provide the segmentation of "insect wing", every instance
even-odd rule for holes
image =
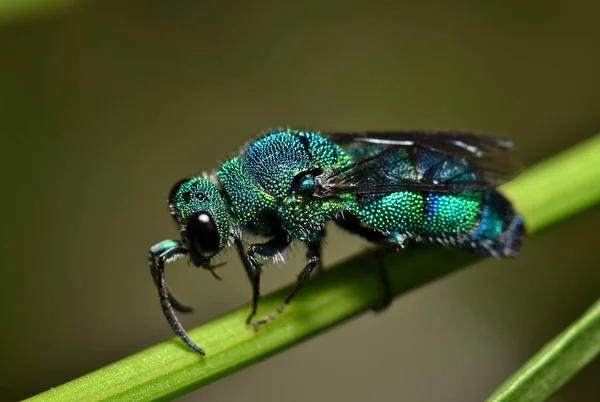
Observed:
[[[522,169],[515,155],[514,147],[511,141],[476,134],[459,132],[406,131],[402,132],[372,132],[345,134],[341,133],[322,134],[323,136],[345,148],[354,161],[349,165],[326,173],[319,178],[319,186],[315,194],[318,198],[349,193],[354,194],[373,194],[400,191],[422,191],[441,192],[480,191],[497,186],[514,178]]]

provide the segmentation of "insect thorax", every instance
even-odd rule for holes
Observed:
[[[318,235],[328,217],[353,207],[353,197],[336,197],[326,200],[316,199],[306,196],[313,177],[349,163],[348,157],[339,146],[316,134],[298,131],[286,130],[271,132],[252,142],[244,149],[240,156],[235,157],[223,164],[217,175],[230,201],[231,214],[240,224],[255,234],[269,235],[279,228],[286,229],[291,237],[307,241]]]

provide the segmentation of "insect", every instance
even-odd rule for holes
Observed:
[[[515,177],[521,171],[510,141],[468,133],[419,131],[344,133],[321,133],[283,129],[268,132],[245,146],[238,155],[228,160],[213,174],[181,180],[170,191],[168,201],[170,212],[180,229],[180,240],[164,240],[150,248],[149,261],[152,276],[158,289],[162,309],[172,329],[189,347],[204,356],[204,350],[190,340],[173,311],[188,312],[192,309],[179,301],[169,290],[165,281],[164,264],[186,256],[194,266],[209,270],[215,277],[213,259],[227,247],[235,247],[252,286],[252,309],[246,324],[258,327],[273,320],[290,302],[319,264],[326,221],[333,221],[341,227],[374,243],[401,246],[409,242],[435,242],[494,257],[513,257],[517,255],[525,232],[523,221],[505,197],[494,188]],[[259,301],[262,263],[270,258],[283,258],[283,253],[292,241],[306,244],[306,264],[299,274],[294,288],[275,312],[253,323]],[[244,238],[249,235],[264,237],[266,241],[245,245]]]

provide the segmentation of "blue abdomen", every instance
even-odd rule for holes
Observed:
[[[477,223],[470,235],[470,244],[463,246],[474,251],[501,257],[513,257],[517,255],[525,232],[524,222],[521,216],[517,214],[508,200],[500,193],[494,190],[485,191],[484,199]]]
[[[367,225],[384,232],[405,235],[418,241],[430,241],[453,245],[473,251],[495,256],[516,256],[524,229],[521,217],[516,214],[507,199],[495,190],[489,190],[484,192],[439,193],[403,191],[389,194],[364,196],[358,200],[361,213],[360,219]]]
[[[461,183],[483,181],[478,170],[473,168],[470,162],[463,158],[438,152],[421,151],[411,154],[407,151],[391,153],[383,171],[383,176],[392,184],[397,183],[400,188],[403,182],[415,182],[443,184],[449,189],[445,192],[418,191],[412,190],[358,196],[357,200],[362,222],[380,231],[407,237],[420,241],[431,241],[460,247],[473,251],[495,256],[516,256],[524,229],[522,219],[516,214],[508,200],[494,189],[482,191],[452,191],[453,185],[458,189]],[[353,150],[352,157],[358,159],[382,152],[378,144]],[[380,179],[374,176],[374,182]]]

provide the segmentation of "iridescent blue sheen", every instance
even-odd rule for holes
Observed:
[[[299,173],[307,171],[311,168],[311,156],[298,135],[291,132],[283,132],[276,134],[267,135],[249,144],[241,155],[240,159],[249,176],[263,190],[280,200],[289,194],[292,182]]]
[[[506,199],[494,189],[482,191],[472,192],[440,193],[424,191],[405,191],[357,197],[362,222],[384,233],[399,234],[421,241],[434,241],[496,256],[515,256],[524,230],[522,219],[514,212]],[[411,156],[407,151],[389,154],[387,162],[394,169],[381,169],[385,174],[384,180],[391,184],[400,180],[418,180],[426,176],[428,181],[433,182],[451,181],[456,182],[477,180],[477,174],[467,160],[458,156],[452,158],[440,153],[423,151]],[[380,145],[370,144],[350,150],[351,158],[358,160],[379,154],[384,147]],[[381,177],[373,176],[373,186],[382,181]]]
[[[474,192],[439,193],[423,191],[403,191],[370,195],[350,194],[325,198],[306,198],[307,193],[316,185],[315,176],[350,165],[357,160],[376,155],[381,152],[382,146],[370,144],[345,150],[316,133],[289,130],[272,131],[249,143],[239,155],[224,163],[217,173],[217,185],[228,206],[229,220],[258,235],[271,235],[274,231],[273,222],[284,228],[292,239],[305,241],[318,235],[327,221],[337,214],[344,213],[355,215],[367,226],[400,239],[411,238],[421,241],[433,241],[499,256],[515,254],[524,229],[522,223],[506,199],[494,190]],[[463,157],[450,158],[437,152],[421,152],[413,156],[405,151],[386,156],[390,169],[384,172],[388,181],[412,179],[416,180],[430,174],[428,179],[434,182],[472,180],[476,174],[470,170],[470,164]],[[372,179],[381,182],[381,176]],[[185,215],[186,207],[180,212]]]
[[[291,130],[273,130],[246,145],[236,156],[227,161],[212,175],[183,180],[174,185],[169,195],[170,211],[180,228],[180,239],[159,242],[149,250],[150,271],[158,288],[164,314],[173,330],[196,352],[204,355],[204,350],[191,341],[173,311],[190,312],[191,308],[177,300],[167,287],[164,277],[164,264],[186,255],[194,266],[214,271],[212,260],[230,243],[236,248],[252,286],[252,310],[246,322],[257,327],[270,321],[286,307],[319,263],[326,222],[330,221],[374,243],[402,245],[407,241],[434,242],[496,257],[516,256],[524,233],[523,220],[513,209],[509,201],[493,187],[514,177],[515,171],[503,153],[512,146],[507,142],[464,133],[446,132],[437,134],[418,132],[328,134]],[[278,258],[294,240],[306,244],[306,262],[293,289],[274,313],[253,323],[260,295],[261,259]],[[248,246],[247,235],[260,237]]]
[[[313,133],[287,130],[268,133],[251,143],[236,157],[225,163],[216,174],[229,201],[232,220],[255,234],[268,235],[278,228],[269,227],[270,222],[280,220],[283,227],[288,229],[291,238],[307,239],[309,233],[316,235],[323,226],[328,216],[343,211],[348,206],[339,200],[325,200],[310,204],[305,198],[297,198],[304,194],[305,190],[299,181],[298,195],[293,187],[296,178],[310,172],[327,170],[336,167],[344,166],[349,160],[340,147]]]

